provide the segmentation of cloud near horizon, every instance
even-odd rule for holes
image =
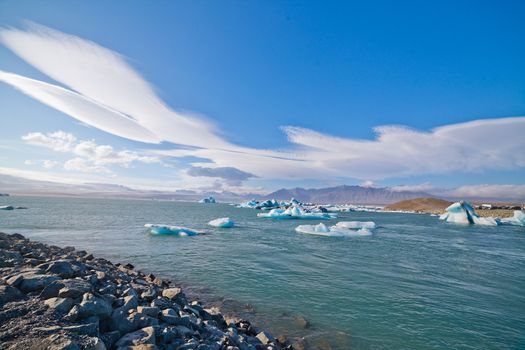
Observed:
[[[152,163],[160,162],[159,158],[155,156],[151,156],[141,155],[136,152],[125,150],[116,151],[111,145],[98,145],[92,140],[78,140],[73,134],[62,131],[58,131],[45,134],[38,132],[33,132],[26,135],[22,136],[22,140],[29,144],[41,147],[48,148],[61,153],[70,153],[76,156],[66,161],[63,169],[84,172],[89,172],[112,173],[106,166],[113,165],[117,165],[128,168],[133,162]],[[41,162],[43,167],[48,168],[55,167],[59,163],[45,160]],[[30,160],[25,163],[30,165],[41,163],[39,162],[31,162]]]
[[[265,179],[326,179],[349,178],[372,181],[426,174],[442,174],[454,172],[475,172],[487,170],[511,170],[525,167],[525,117],[518,117],[480,120],[438,127],[428,131],[421,131],[402,126],[380,126],[375,128],[376,138],[372,140],[351,139],[323,134],[316,131],[295,126],[281,127],[291,145],[284,149],[259,149],[235,145],[224,138],[217,127],[208,120],[169,108],[155,93],[151,85],[134,70],[120,55],[93,42],[32,23],[27,30],[0,29],[0,41],[25,61],[65,87],[36,80],[12,73],[0,71],[0,80],[47,105],[60,111],[86,124],[120,137],[148,144],[171,143],[173,149],[152,150],[160,157],[184,157],[191,156],[205,159],[211,162],[193,162],[189,171],[206,168],[218,175],[224,167]],[[72,152],[84,159],[95,159],[90,166],[102,166],[115,163],[130,164],[128,160],[119,163],[121,158],[138,157],[130,154],[115,156],[115,151],[88,142],[82,146],[76,145]],[[49,147],[60,152],[68,141],[56,138]],[[46,143],[51,135],[32,135],[32,143]],[[70,162],[80,170],[83,163],[74,159]],[[113,156],[97,157],[99,152],[107,152]],[[505,135],[496,138],[492,135]]]
[[[207,177],[218,178],[224,180],[228,185],[233,186],[238,186],[242,185],[243,181],[256,177],[255,175],[245,172],[233,167],[221,167],[211,168],[207,167],[191,166],[187,171],[187,175],[195,177]]]

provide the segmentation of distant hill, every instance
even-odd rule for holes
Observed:
[[[452,204],[452,202],[436,198],[417,198],[413,199],[405,200],[395,203],[391,204],[384,208],[388,210],[411,211],[415,211],[433,213],[440,213],[444,212],[445,208]]]
[[[404,200],[422,197],[431,197],[430,194],[422,192],[399,191],[388,188],[383,188],[356,186],[351,186],[344,185],[335,187],[316,189],[292,188],[294,189],[281,189],[264,196],[263,199],[269,199],[274,198],[278,200],[288,200],[293,197],[300,201],[325,204],[342,204],[346,203],[357,204],[375,204],[379,205],[388,204]]]
[[[247,199],[256,198],[260,194],[237,194],[232,192],[222,191],[203,191],[199,192],[188,190],[160,191],[135,189],[121,185],[101,183],[68,184],[48,181],[41,181],[0,174],[0,192],[8,191],[16,195],[33,195],[56,196],[75,196],[105,198],[125,198],[148,199],[188,201],[197,201],[205,197],[213,196],[220,202],[240,202]]]

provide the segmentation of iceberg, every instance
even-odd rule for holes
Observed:
[[[501,223],[507,225],[521,226],[525,226],[525,214],[523,211],[519,210],[515,210],[513,216],[514,217],[501,219]]]
[[[241,203],[237,205],[237,208],[250,208],[254,209],[259,203],[260,202],[252,198],[252,200]]]
[[[198,235],[198,232],[188,228],[183,227],[166,225],[154,224],[145,224],[144,226],[148,228],[149,233],[155,235],[173,235],[182,237],[189,236],[194,236]]]
[[[220,218],[210,221],[208,224],[215,227],[224,228],[230,228],[234,226],[234,223],[230,218],[226,217],[224,218]]]
[[[337,217],[337,215],[332,213],[321,213],[323,212],[316,213],[308,212],[304,210],[301,206],[295,205],[285,209],[273,209],[266,213],[260,213],[256,216],[264,218],[285,219],[306,219],[325,220],[332,219]]]
[[[338,222],[335,226],[339,228],[348,229],[373,229],[377,228],[375,222],[369,221],[341,221],[343,222]]]
[[[464,201],[454,203],[445,209],[445,213],[440,216],[440,220],[443,220],[447,222],[462,224],[469,225],[467,224],[472,224],[490,226],[496,226],[499,224],[498,219],[491,217],[480,217],[475,211],[471,204]]]
[[[366,236],[373,234],[368,228],[362,228],[355,230],[339,227],[336,225],[329,227],[322,223],[317,224],[319,225],[301,225],[297,226],[295,230],[300,233],[323,236],[338,237]]]
[[[209,197],[204,198],[200,200],[199,199],[199,203],[208,203],[213,204],[217,203],[215,198],[213,196],[209,196]]]

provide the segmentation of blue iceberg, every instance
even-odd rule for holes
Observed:
[[[199,234],[197,231],[187,228],[183,227],[166,225],[154,224],[145,224],[144,226],[148,228],[149,233],[155,235],[173,235],[182,237],[191,236],[195,236]]]
[[[499,224],[499,220],[492,217],[480,217],[475,211],[471,204],[464,201],[454,203],[445,209],[445,213],[440,216],[440,220],[443,220],[447,222],[454,223],[463,224],[467,225],[472,224],[488,226],[496,226]]]
[[[273,209],[266,213],[260,213],[256,216],[264,218],[285,219],[305,219],[326,220],[336,218],[338,214],[317,212],[318,213],[311,212],[307,212],[305,209],[298,205],[294,205],[286,209]]]
[[[230,218],[226,217],[224,218],[220,218],[210,221],[208,224],[215,227],[224,228],[230,228],[234,227],[234,223]]]
[[[521,226],[525,226],[525,214],[523,211],[519,210],[515,210],[513,216],[514,217],[501,219],[501,223],[507,225]]]
[[[199,203],[208,203],[213,204],[217,203],[215,198],[213,196],[209,196],[209,197],[204,198],[200,200],[199,199]]]

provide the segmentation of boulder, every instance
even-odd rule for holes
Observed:
[[[183,295],[182,290],[179,288],[167,288],[162,291],[162,296],[167,298],[171,300],[174,300],[178,298]]]
[[[310,327],[310,324],[308,320],[302,316],[296,316],[294,320],[296,325],[300,327],[301,328],[305,329]]]
[[[256,337],[261,343],[266,344],[270,343],[275,341],[274,337],[268,333],[263,331],[259,333],[258,333]]]
[[[159,308],[157,307],[137,306],[137,312],[144,314],[151,317],[157,318],[159,313]]]
[[[18,290],[17,288],[7,285],[0,285],[0,306],[4,305],[6,303],[18,300],[25,298],[25,295]]]
[[[64,260],[57,260],[50,263],[46,270],[46,273],[50,273],[55,274],[65,279],[71,278],[75,275],[75,271],[73,268],[73,266],[70,261]]]
[[[21,282],[18,288],[25,293],[38,291],[44,289],[48,285],[55,281],[60,280],[60,277],[52,275],[38,274],[24,274]]]
[[[45,287],[41,292],[39,296],[40,298],[45,300],[53,297],[57,297],[59,293],[60,289],[64,288],[64,284],[62,280],[56,280],[58,281],[54,281]]]
[[[121,333],[118,331],[112,331],[102,334],[100,337],[108,349],[113,347],[112,346],[121,338]]]
[[[91,316],[107,317],[111,315],[112,311],[111,305],[103,298],[97,297],[90,293],[86,293],[83,295],[83,299],[80,304],[79,317],[83,318]]]
[[[146,327],[137,331],[126,334],[116,342],[115,346],[118,347],[127,346],[131,346],[143,344],[155,344],[155,329],[152,327]]]
[[[63,313],[68,313],[73,305],[73,300],[70,298],[66,298],[54,297],[46,300],[45,300],[44,304],[48,306],[51,309],[55,310],[56,312]]]

